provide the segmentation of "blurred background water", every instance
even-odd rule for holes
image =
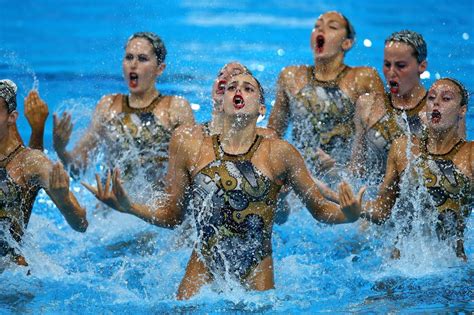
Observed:
[[[227,62],[237,60],[248,66],[263,84],[267,93],[267,108],[271,110],[276,80],[281,69],[292,64],[308,64],[313,62],[309,44],[310,32],[318,15],[329,10],[337,10],[346,15],[356,28],[358,42],[345,58],[348,65],[369,65],[381,72],[384,39],[395,30],[410,29],[422,33],[428,44],[428,78],[423,81],[427,88],[437,77],[452,76],[463,82],[471,93],[474,89],[473,25],[473,1],[442,2],[429,0],[417,1],[279,1],[124,1],[120,0],[16,1],[0,0],[0,78],[10,78],[19,85],[19,110],[23,116],[22,100],[31,88],[37,88],[50,107],[50,112],[72,111],[75,123],[73,143],[87,126],[95,104],[103,94],[128,92],[120,70],[124,44],[131,34],[138,31],[152,31],[162,36],[168,51],[166,71],[157,83],[163,94],[180,94],[192,102],[198,122],[210,119],[210,88],[217,71]],[[86,234],[73,233],[45,194],[39,195],[25,240],[27,256],[33,274],[27,277],[22,267],[0,273],[0,308],[2,312],[40,313],[75,312],[123,313],[142,312],[299,312],[332,311],[379,312],[406,311],[420,312],[473,310],[474,271],[473,220],[469,218],[465,245],[470,262],[462,264],[427,245],[407,245],[412,252],[407,259],[394,262],[387,259],[386,247],[376,227],[359,234],[357,224],[332,227],[319,224],[303,209],[294,211],[286,224],[274,227],[274,250],[276,290],[262,293],[247,292],[235,287],[225,287],[220,293],[207,288],[189,302],[178,302],[173,298],[190,254],[190,246],[177,246],[179,232],[155,228],[130,216],[97,211],[92,197],[74,182],[74,190],[88,209],[90,226]],[[49,118],[45,135],[46,148],[52,158],[52,119]],[[27,140],[31,134],[24,116],[19,119],[20,134]],[[467,118],[468,139],[474,139],[472,103]]]

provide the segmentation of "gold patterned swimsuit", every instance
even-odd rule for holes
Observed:
[[[425,140],[420,141],[420,148],[421,154],[418,166],[422,171],[423,182],[430,195],[434,207],[438,213],[437,233],[441,239],[445,239],[449,237],[456,237],[457,242],[455,250],[457,254],[464,253],[464,249],[462,244],[464,229],[464,217],[468,217],[473,203],[473,189],[469,178],[459,170],[453,162],[453,158],[456,154],[467,142],[462,138],[448,153],[441,155],[432,154],[427,151]]]
[[[227,274],[241,280],[245,279],[257,264],[266,257],[271,255],[271,238],[275,207],[278,193],[281,187],[272,181],[254,166],[251,161],[252,157],[262,141],[263,137],[258,135],[247,153],[239,155],[226,154],[221,147],[218,134],[212,137],[215,160],[199,171],[193,180],[193,188],[192,209],[197,223],[198,239],[198,251],[213,274]]]
[[[142,178],[160,188],[164,187],[163,181],[165,177],[168,161],[168,149],[171,136],[171,131],[167,130],[157,119],[153,111],[164,96],[159,95],[148,107],[141,109],[130,108],[128,96],[122,95],[122,112],[107,123],[106,130],[107,145],[105,146],[107,151],[108,163],[111,167],[118,166],[122,171],[123,177],[127,181],[136,177]]]
[[[314,75],[314,67],[308,67],[308,84],[295,95],[290,102],[291,106],[291,120],[293,125],[292,136],[294,144],[303,155],[306,161],[313,169],[316,161],[315,154],[317,147],[322,149],[338,162],[343,165],[348,162],[350,155],[352,138],[355,128],[353,120],[355,109],[353,102],[339,87],[340,81],[351,68],[346,66],[335,79],[330,81],[321,81],[316,79]]]
[[[13,180],[8,173],[7,168],[8,164],[21,152],[26,149],[23,145],[19,145],[7,158],[0,167],[0,256],[12,255],[14,257],[20,255],[15,252],[12,241],[19,243],[29,221],[35,199],[41,187],[33,183],[29,183],[25,186],[20,185]]]
[[[391,100],[390,95],[386,94],[385,101],[385,113],[382,118],[377,121],[366,133],[367,147],[366,161],[367,167],[376,178],[382,179],[381,175],[385,174],[387,160],[390,147],[393,141],[397,138],[403,135],[413,134],[419,138],[423,129],[423,124],[419,116],[420,111],[425,107],[426,101],[426,94],[413,109],[405,110],[401,110],[394,107]]]

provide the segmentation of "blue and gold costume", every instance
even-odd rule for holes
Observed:
[[[224,152],[220,144],[219,135],[212,136],[215,160],[199,171],[193,180],[193,199],[192,203],[193,211],[197,223],[198,239],[198,246],[197,251],[213,274],[227,274],[241,280],[245,279],[258,264],[266,257],[271,256],[271,238],[277,195],[281,187],[268,178],[252,164],[251,160],[262,140],[263,136],[258,136],[246,154],[232,155]]]
[[[136,176],[138,172],[144,172],[145,179],[149,182],[154,184],[158,188],[162,188],[164,185],[163,181],[165,177],[168,161],[168,149],[171,136],[171,131],[166,129],[156,118],[154,112],[155,107],[159,104],[163,97],[162,95],[158,95],[147,108],[137,109],[130,107],[127,95],[120,95],[122,98],[122,111],[107,124],[107,142],[106,150],[108,150],[109,162],[113,166],[118,166],[123,169],[124,179],[129,180]]]
[[[291,108],[291,120],[293,124],[292,136],[294,144],[301,153],[306,161],[314,172],[316,160],[315,155],[316,149],[320,148],[326,152],[340,164],[345,165],[348,161],[350,156],[352,139],[355,131],[354,119],[355,108],[354,103],[339,87],[341,80],[351,68],[346,66],[335,79],[330,81],[321,81],[316,79],[314,75],[314,67],[308,67],[307,75],[309,83],[303,88],[290,100]]]

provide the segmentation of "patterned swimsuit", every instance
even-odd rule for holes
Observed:
[[[426,101],[426,94],[415,107],[409,110],[401,110],[394,107],[393,106],[390,96],[387,94],[385,98],[385,113],[382,118],[377,121],[366,133],[367,146],[366,163],[366,169],[371,170],[372,175],[380,180],[385,173],[389,149],[393,141],[400,136],[405,135],[413,134],[418,137],[422,134],[423,124],[419,116],[420,111],[425,107]]]
[[[193,180],[193,190],[192,207],[194,216],[197,223],[198,239],[197,251],[203,257],[206,264],[213,274],[226,274],[240,280],[245,279],[258,264],[266,257],[271,256],[271,236],[277,195],[281,187],[272,181],[254,166],[251,161],[263,138],[258,135],[247,153],[238,155],[227,154],[221,149],[219,135],[212,136],[215,160],[199,171]]]
[[[353,120],[355,109],[353,102],[339,87],[341,80],[351,68],[346,66],[337,76],[334,80],[328,81],[321,81],[316,79],[314,75],[313,67],[308,67],[308,84],[293,97],[290,98],[293,143],[301,153],[313,171],[317,168],[317,160],[315,156],[316,149],[320,148],[326,152],[340,164],[344,165],[348,162],[350,155],[352,138],[355,128]]]
[[[29,183],[25,186],[16,183],[10,176],[7,170],[8,164],[20,153],[25,150],[29,150],[20,144],[7,158],[0,167],[0,256],[5,256],[10,255],[13,257],[19,256],[14,247],[20,242],[29,221],[35,199],[41,187],[37,184]]]
[[[163,97],[160,95],[147,107],[143,109],[130,108],[128,96],[122,95],[122,112],[112,119],[106,126],[106,147],[108,159],[108,163],[110,167],[118,166],[122,170],[123,178],[127,181],[138,178],[143,178],[148,182],[153,183],[154,188],[163,188],[168,162],[168,149],[171,136],[171,131],[167,130],[156,118],[154,112],[155,107],[159,104]]]

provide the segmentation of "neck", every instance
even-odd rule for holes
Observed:
[[[440,131],[429,129],[428,133],[427,148],[428,152],[434,154],[443,154],[448,153],[459,140],[460,138],[458,132],[457,127],[454,127],[447,130]]]
[[[425,96],[426,92],[425,88],[419,83],[408,92],[403,95],[392,94],[392,102],[394,106],[400,109],[410,109],[416,107],[422,98]]]
[[[239,154],[247,152],[247,151],[255,139],[256,135],[256,125],[257,117],[251,119],[244,117],[241,119],[228,116],[224,118],[221,139],[222,148],[223,148],[225,152],[232,154]]]
[[[151,87],[145,91],[140,93],[130,93],[129,100],[130,107],[137,108],[144,108],[148,107],[155,98],[159,95],[159,91],[153,86]]]
[[[341,72],[345,65],[344,62],[344,54],[341,53],[336,55],[336,56],[325,59],[315,59],[315,63],[314,72],[315,77],[320,80],[329,80],[333,79]]]
[[[8,131],[5,135],[5,136],[0,139],[0,159],[3,159],[7,157],[20,143],[13,135],[14,134]]]

